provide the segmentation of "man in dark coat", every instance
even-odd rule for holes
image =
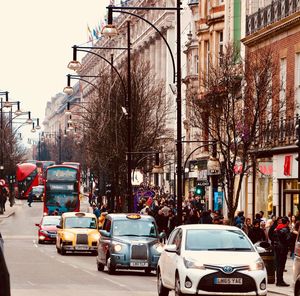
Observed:
[[[289,284],[285,283],[283,279],[283,273],[284,271],[291,238],[291,235],[289,227],[288,228],[289,221],[287,217],[283,217],[282,219],[282,223],[278,224],[278,225],[274,231],[273,238],[275,254],[276,266],[276,274],[277,280],[276,285],[279,286],[289,286]]]
[[[256,242],[266,241],[266,237],[265,233],[261,227],[260,229],[260,221],[259,219],[255,219],[253,222],[253,226],[249,231],[248,235],[253,244],[258,243]]]

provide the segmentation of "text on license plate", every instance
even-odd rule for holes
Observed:
[[[76,250],[87,250],[90,248],[87,246],[76,246],[76,248],[75,246]]]
[[[214,284],[229,285],[242,285],[243,283],[243,282],[242,278],[214,278]]]
[[[130,264],[130,266],[135,267],[148,267],[148,262],[135,261],[131,261]]]

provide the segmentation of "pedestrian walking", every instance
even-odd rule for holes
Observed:
[[[285,266],[289,249],[290,246],[291,236],[290,230],[288,225],[289,221],[287,217],[283,217],[278,225],[274,231],[273,236],[274,249],[275,253],[276,269],[276,279],[277,277],[276,285],[279,286],[288,286],[290,285],[283,281],[283,273],[285,269]]]
[[[28,195],[28,199],[27,200],[29,208],[30,206],[31,208],[31,205],[33,201],[33,194],[31,190],[30,193]]]
[[[7,196],[6,191],[4,187],[4,184],[1,180],[0,185],[0,214],[3,214],[5,210],[5,204],[7,200]]]

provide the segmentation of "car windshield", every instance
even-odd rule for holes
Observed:
[[[254,251],[254,249],[249,241],[243,232],[239,230],[219,229],[191,229],[186,231],[186,241],[185,246],[186,250],[197,251],[207,250],[208,251]]]
[[[114,221],[113,226],[113,235],[116,236],[134,236],[153,237],[157,237],[157,231],[156,226],[153,221],[137,219],[138,220],[132,220],[128,219],[126,220],[118,220]]]
[[[92,217],[69,217],[65,218],[65,228],[84,228],[95,229],[97,228],[96,219]]]
[[[52,226],[56,225],[55,226],[59,224],[60,222],[61,217],[59,216],[46,216],[48,217],[44,217],[42,223],[43,226],[47,226],[54,225]]]

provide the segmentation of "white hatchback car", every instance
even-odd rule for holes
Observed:
[[[267,295],[267,274],[263,261],[255,248],[245,233],[238,228],[232,226],[200,224],[194,224],[192,225],[183,225],[175,228],[171,234],[158,262],[157,273],[157,287],[159,296],[167,296],[170,290],[175,290],[175,296],[188,295]]]

